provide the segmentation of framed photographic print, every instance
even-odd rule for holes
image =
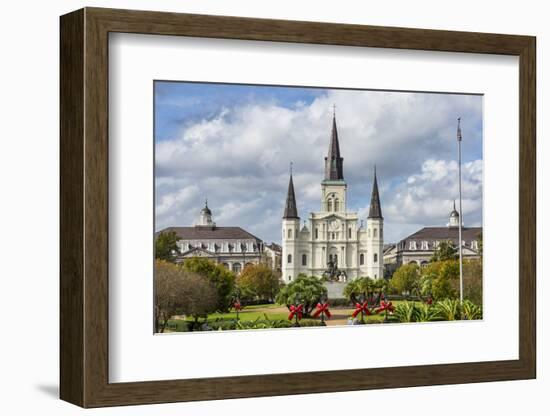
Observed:
[[[536,377],[535,288],[535,159],[535,37],[90,8],[61,16],[61,398],[84,407],[93,407],[522,379]]]

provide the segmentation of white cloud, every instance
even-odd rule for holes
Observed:
[[[332,90],[309,104],[300,102],[287,108],[271,103],[248,104],[221,110],[214,118],[186,125],[180,137],[156,143],[157,205],[157,229],[172,225],[189,225],[194,222],[206,195],[218,225],[238,225],[266,240],[280,240],[280,223],[288,181],[289,162],[293,160],[295,185],[300,216],[305,219],[308,213],[319,208],[320,188],[330,133],[332,104],[336,104],[341,151],[344,158],[344,174],[348,184],[348,206],[366,215],[370,198],[373,166],[377,165],[383,210],[387,229],[394,228],[396,232],[386,233],[389,238],[397,238],[412,224],[430,225],[447,217],[453,194],[453,160],[456,148],[455,133],[457,115],[462,115],[465,159],[476,160],[481,158],[481,98],[472,96]],[[465,167],[464,204],[465,218],[481,219],[481,160]]]

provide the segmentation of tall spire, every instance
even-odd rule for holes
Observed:
[[[340,154],[338,135],[334,108],[333,113],[333,119],[331,136],[328,154],[325,158],[325,180],[343,180],[343,159]]]
[[[372,192],[370,205],[368,218],[374,218],[383,219],[382,214],[379,194],[377,182],[376,165],[374,168],[374,179]]]
[[[283,219],[299,219],[296,202],[294,189],[293,182],[292,171],[290,174],[290,178],[289,182],[287,195]]]

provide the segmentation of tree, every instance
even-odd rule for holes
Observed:
[[[257,265],[249,265],[245,267],[241,274],[237,279],[237,285],[240,291],[242,298],[267,300],[269,301],[273,301],[279,290],[281,285],[279,273],[273,271],[270,267],[265,264],[259,264]]]
[[[187,271],[176,265],[164,260],[157,260],[155,263],[155,331],[162,333],[165,329],[168,322],[171,317],[177,314],[183,314],[195,317],[195,320],[210,313],[215,311],[217,300],[217,293],[215,287],[205,279],[197,274]]]
[[[413,262],[400,266],[396,271],[395,271],[390,281],[390,286],[394,289],[399,293],[404,294],[410,294],[414,292],[418,292],[419,288],[419,278],[420,274],[418,265]]]
[[[362,294],[366,298],[373,292],[374,288],[374,282],[372,278],[366,277],[360,277],[350,281],[344,288],[343,295],[347,298],[353,303],[359,302],[359,298]]]
[[[186,259],[183,266],[185,270],[197,273],[206,278],[215,286],[218,294],[218,300],[217,309],[221,312],[227,312],[230,307],[235,287],[235,274],[228,270],[223,266],[205,258],[195,257]]]
[[[451,241],[441,241],[438,246],[433,255],[431,259],[431,262],[443,261],[448,260],[455,260],[459,258],[458,250],[452,243]]]
[[[459,280],[459,264],[458,260],[446,260],[433,262],[424,267],[421,272],[422,275],[420,281],[420,293],[424,296],[431,296],[435,299],[438,300],[457,297]]]
[[[482,306],[483,286],[482,288],[483,276],[483,268],[482,259],[473,259],[464,262],[463,276],[464,286],[464,298],[469,300],[478,306]]]
[[[178,251],[177,241],[180,239],[175,231],[163,231],[158,234],[155,243],[155,258],[158,259],[168,261],[173,261],[175,257],[179,250]]]
[[[321,298],[327,296],[327,289],[317,277],[300,274],[294,281],[282,287],[276,298],[276,302],[280,304],[285,304],[288,308],[298,300],[303,306],[305,315],[309,316],[311,312],[318,302],[320,302]]]

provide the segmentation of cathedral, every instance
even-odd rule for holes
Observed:
[[[321,277],[330,265],[336,266],[342,272],[340,280],[349,280],[367,276],[375,279],[384,277],[383,248],[383,220],[375,168],[369,212],[365,227],[356,212],[347,212],[347,184],[344,178],[343,164],[344,160],[340,153],[339,141],[335,115],[333,115],[332,128],[328,153],[325,159],[325,174],[321,184],[320,210],[309,214],[308,222],[300,228],[301,221],[298,212],[292,175],[291,171],[282,225],[282,279],[287,283],[293,281],[300,273]]]

